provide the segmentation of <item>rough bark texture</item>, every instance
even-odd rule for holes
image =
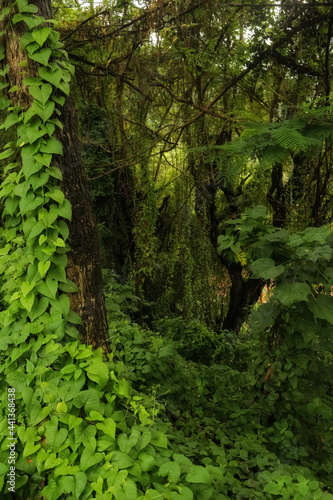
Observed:
[[[92,203],[83,167],[77,131],[77,123],[75,109],[71,99],[67,99],[61,118],[64,128],[58,135],[64,149],[64,155],[57,161],[63,173],[63,179],[62,188],[65,195],[72,205],[72,220],[69,226],[71,251],[66,271],[69,279],[76,283],[79,289],[78,293],[70,294],[71,308],[81,316],[84,325],[80,332],[82,341],[95,346],[108,346],[108,330],[104,299],[99,243]]]
[[[80,329],[81,340],[96,347],[103,346],[104,352],[108,351],[108,330],[103,289],[103,285],[98,238],[97,230],[91,200],[83,167],[77,131],[77,124],[73,102],[68,98],[65,103],[61,117],[64,127],[63,131],[59,132],[58,137],[63,146],[64,155],[57,157],[58,165],[61,169],[63,174],[63,189],[65,195],[72,205],[72,221],[69,225],[71,250],[68,256],[67,277],[75,283],[79,289],[77,293],[69,295],[72,309],[80,315],[83,321],[83,325]],[[7,76],[10,87],[17,85],[21,90],[11,93],[12,104],[20,104],[25,110],[31,103],[31,97],[26,88],[22,87],[22,80],[27,76],[35,76],[38,72],[38,65],[29,59],[28,65],[23,68],[18,64],[27,57],[20,50],[20,39],[25,29],[25,23],[16,23],[9,32],[4,39],[6,54],[6,64],[10,65]],[[34,4],[38,6],[40,15],[47,19],[51,19],[51,0],[35,0]],[[0,0],[0,10],[4,5],[4,0]]]

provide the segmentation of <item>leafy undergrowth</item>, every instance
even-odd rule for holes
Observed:
[[[295,499],[333,498],[330,492],[332,487],[330,456],[322,450],[317,451],[301,444],[314,429],[300,428],[296,436],[290,429],[300,424],[291,415],[283,420],[263,424],[261,403],[255,401],[253,395],[257,381],[251,366],[256,364],[255,359],[258,355],[257,345],[251,340],[237,340],[232,346],[226,342],[224,363],[214,363],[209,366],[184,359],[177,351],[177,343],[166,339],[157,333],[142,329],[137,325],[118,320],[111,323],[111,338],[115,354],[113,360],[116,372],[128,379],[136,390],[145,392],[146,400],[141,394],[141,403],[158,410],[155,423],[168,437],[171,449],[183,467],[181,477],[193,481],[190,487],[192,494],[180,498],[211,499],[241,499],[270,498]],[[169,473],[169,485],[155,486],[161,495],[155,498],[174,499],[170,491],[173,474]],[[247,351],[248,371],[239,371],[232,367],[246,350]],[[193,476],[188,474],[189,470],[196,472]],[[170,462],[170,471],[174,469]]]

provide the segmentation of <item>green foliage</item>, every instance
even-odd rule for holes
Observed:
[[[333,453],[332,442],[329,436],[333,418],[332,369],[331,361],[333,348],[332,337],[333,318],[331,313],[333,304],[331,262],[333,242],[331,231],[325,227],[311,228],[292,234],[283,229],[278,229],[263,223],[266,213],[263,207],[259,206],[248,210],[241,218],[230,221],[225,235],[219,237],[220,251],[227,252],[236,262],[241,248],[244,253],[252,276],[274,284],[271,298],[251,314],[249,321],[250,333],[262,340],[260,353],[252,365],[252,374],[258,377],[253,384],[254,402],[252,411],[260,413],[260,421],[265,427],[274,451],[280,456],[298,460],[308,466],[309,448],[315,461],[321,462],[321,466],[329,477],[331,473],[329,458]],[[270,485],[271,493],[277,486]]]

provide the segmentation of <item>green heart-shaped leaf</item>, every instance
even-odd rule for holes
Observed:
[[[47,48],[42,48],[41,50],[37,51],[33,54],[30,55],[30,58],[41,64],[45,66],[47,66],[48,62],[52,52],[51,49]]]
[[[48,37],[52,30],[52,28],[50,27],[43,27],[43,28],[35,30],[32,32],[32,36],[35,41],[40,45],[38,46],[42,46]]]

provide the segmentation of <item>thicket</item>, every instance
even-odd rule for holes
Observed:
[[[121,282],[113,272],[106,272],[106,290],[110,335],[110,358],[106,360],[102,351],[80,343],[76,326],[81,320],[70,309],[67,294],[76,289],[66,278],[67,254],[69,250],[67,221],[71,216],[71,208],[60,188],[61,172],[55,165],[56,156],[62,153],[61,145],[54,136],[56,127],[61,127],[61,110],[73,70],[59,41],[59,34],[35,15],[36,7],[25,0],[18,0],[2,10],[1,17],[9,31],[12,23],[24,22],[28,28],[20,43],[28,58],[39,63],[39,76],[23,80],[33,100],[29,110],[11,106],[7,93],[19,89],[7,89],[5,82],[0,83],[5,92],[0,105],[9,113],[1,127],[14,135],[0,156],[0,160],[12,161],[5,168],[0,194],[4,206],[1,232],[0,269],[2,273],[1,350],[0,384],[1,388],[0,483],[5,498],[91,500],[137,500],[304,499],[332,499],[333,405],[332,380],[333,286],[332,257],[333,241],[331,230],[323,226],[292,231],[272,226],[264,206],[258,205],[228,220],[218,241],[218,253],[229,262],[242,265],[247,279],[256,279],[273,286],[269,301],[254,308],[238,335],[220,328],[210,329],[190,313],[195,309],[189,281],[195,270],[185,274],[188,287],[183,304],[188,313],[188,321],[171,314],[166,318],[154,317],[153,330],[132,320],[140,305],[143,282],[154,271],[145,252],[147,240],[153,238],[154,223],[145,225],[137,241],[138,266],[134,275],[134,284]],[[16,422],[16,493],[8,489],[8,395],[14,394],[10,388],[15,388]],[[138,221],[156,217],[156,206],[150,182],[141,174],[142,188],[150,190],[150,197],[140,199]],[[177,256],[188,249],[191,231],[174,250]],[[204,233],[208,230],[196,222],[193,226]],[[279,145],[288,150],[291,143],[286,140]],[[300,134],[308,129],[303,121]]]

